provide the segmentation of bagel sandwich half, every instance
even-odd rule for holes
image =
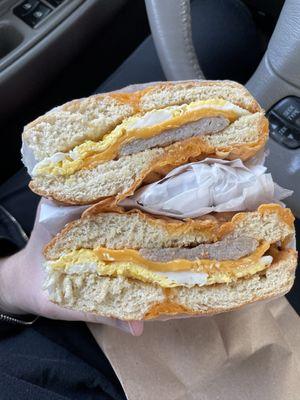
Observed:
[[[246,304],[284,294],[289,291],[293,283],[298,254],[287,245],[294,236],[293,216],[290,210],[276,204],[260,205],[256,211],[242,212],[213,213],[196,219],[178,220],[165,217],[156,217],[135,209],[127,211],[107,200],[87,209],[81,218],[68,224],[44,249],[46,276],[45,287],[48,291],[50,300],[60,306],[124,320],[147,320],[161,316],[188,315],[207,315],[236,309]]]
[[[23,133],[23,160],[32,178],[30,186],[33,191],[43,196],[68,204],[93,204],[104,198],[113,196],[121,199],[134,192],[140,184],[154,181],[163,176],[175,167],[191,161],[201,160],[207,156],[232,160],[239,158],[244,161],[256,154],[265,144],[268,134],[268,123],[263,111],[247,90],[238,83],[227,81],[184,81],[186,82],[153,84],[141,90],[94,95],[85,99],[72,101],[54,109],[26,126]]]

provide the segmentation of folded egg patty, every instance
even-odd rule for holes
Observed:
[[[202,286],[217,283],[228,283],[246,276],[252,275],[267,268],[272,263],[272,257],[265,255],[270,246],[264,243],[259,245],[253,241],[250,246],[246,245],[235,253],[235,260],[230,259],[230,253],[228,256],[224,255],[223,260],[199,258],[192,255],[194,249],[182,248],[171,248],[174,253],[184,251],[185,255],[181,258],[173,258],[169,261],[153,261],[142,254],[159,254],[170,253],[170,249],[142,249],[138,251],[131,249],[114,250],[105,248],[97,248],[93,250],[85,249],[76,250],[64,255],[57,260],[48,263],[48,267],[56,269],[62,268],[68,272],[72,271],[76,273],[91,271],[97,272],[101,276],[121,276],[159,285],[163,287],[185,286],[196,285]],[[239,239],[225,240],[227,246],[235,246],[235,241],[242,239],[249,243],[252,239],[244,237]],[[204,245],[213,247],[219,245],[219,241],[216,244]],[[252,251],[250,247],[254,248],[258,246],[256,250]],[[193,261],[188,258],[191,254]]]
[[[143,115],[134,116],[126,119],[111,132],[107,134],[98,142],[88,140],[77,146],[67,153],[58,153],[38,163],[33,170],[33,176],[41,174],[64,175],[70,175],[83,168],[89,169],[101,163],[112,160],[120,156],[133,154],[151,148],[159,146],[163,147],[178,141],[210,133],[221,131],[242,115],[248,115],[249,112],[225,100],[211,99],[212,100],[194,102],[188,105],[172,106],[159,110],[152,110]]]

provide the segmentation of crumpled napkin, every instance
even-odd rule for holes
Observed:
[[[282,188],[274,182],[270,173],[266,173],[266,168],[263,164],[265,155],[260,155],[245,163],[239,159],[232,161],[211,158],[207,158],[199,162],[189,163],[174,169],[161,180],[143,187],[136,191],[134,195],[122,200],[119,204],[127,209],[135,207],[147,212],[179,219],[199,217],[212,212],[218,212],[252,210],[256,209],[260,204],[273,202],[282,204],[281,200],[291,195],[293,191]]]

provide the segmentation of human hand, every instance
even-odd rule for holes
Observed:
[[[87,313],[63,308],[49,301],[47,292],[43,290],[44,272],[42,265],[43,261],[43,248],[51,239],[51,235],[43,225],[39,223],[40,205],[45,200],[41,200],[38,209],[34,227],[27,245],[24,249],[12,256],[4,259],[0,261],[0,308],[5,312],[16,314],[24,314],[29,313],[38,315],[53,319],[81,321],[107,324],[116,327],[133,335],[137,336],[141,334],[143,330],[143,322],[137,321],[132,321],[128,322],[110,318],[102,317],[93,313]]]

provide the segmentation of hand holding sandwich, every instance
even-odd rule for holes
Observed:
[[[34,192],[66,206],[83,206],[85,211],[64,227],[53,231],[55,237],[43,248],[46,279],[43,283],[51,302],[67,309],[130,321],[213,314],[232,310],[253,302],[285,294],[290,290],[294,280],[297,254],[290,244],[294,236],[293,214],[279,202],[291,193],[275,184],[263,165],[255,160],[262,152],[268,137],[268,121],[261,107],[243,86],[231,81],[182,81],[151,84],[145,87],[124,88],[118,92],[99,94],[67,103],[52,110],[26,126],[23,133],[23,160],[31,177],[30,187]]]
[[[102,317],[96,314],[70,310],[62,308],[48,300],[47,292],[43,290],[44,272],[42,268],[42,250],[45,245],[51,238],[50,234],[43,225],[38,223],[41,203],[45,200],[42,200],[39,206],[34,227],[29,241],[26,248],[10,257],[1,260],[0,267],[0,309],[8,313],[15,314],[24,314],[29,313],[38,315],[53,319],[82,321],[107,324],[118,328],[133,335],[140,335],[143,330],[143,322],[127,322],[112,318]]]

